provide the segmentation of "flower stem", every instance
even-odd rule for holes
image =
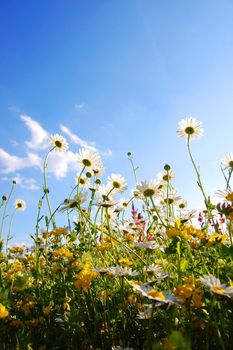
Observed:
[[[47,187],[47,167],[48,159],[50,152],[56,147],[52,147],[54,148],[50,149],[45,159],[44,164],[43,170],[44,176],[44,180],[43,189],[45,194],[48,207],[49,211],[50,217],[52,221],[53,228],[57,227],[56,226],[55,222],[55,218],[51,208],[51,205],[49,197],[49,189]]]

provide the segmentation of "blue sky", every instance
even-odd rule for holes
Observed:
[[[220,169],[220,160],[225,154],[233,151],[232,137],[233,111],[233,1],[227,0],[196,1],[116,0],[66,0],[36,1],[0,0],[0,113],[1,117],[0,168],[0,184],[2,194],[8,194],[13,177],[19,179],[9,209],[9,215],[15,198],[23,198],[27,203],[27,210],[23,213],[17,213],[13,226],[14,240],[18,242],[27,240],[27,235],[34,232],[37,202],[41,195],[42,173],[37,163],[46,155],[46,135],[60,133],[66,137],[73,152],[77,152],[82,145],[92,145],[101,153],[106,169],[105,178],[112,173],[120,173],[126,178],[130,189],[134,187],[134,179],[127,156],[128,151],[133,152],[140,179],[150,179],[163,169],[164,163],[169,163],[176,174],[176,186],[179,193],[188,200],[190,207],[203,207],[201,195],[197,189],[194,171],[188,157],[185,141],[176,137],[177,123],[186,116],[193,116],[203,122],[204,137],[192,144],[194,156],[200,169],[207,194],[212,194],[218,187],[224,187],[224,182]],[[55,159],[48,178],[53,204],[60,204],[69,193],[76,173],[72,162],[61,163],[58,169]],[[76,143],[71,142],[70,133],[76,136]]]

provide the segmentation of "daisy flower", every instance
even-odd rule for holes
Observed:
[[[14,203],[15,209],[19,211],[24,211],[26,208],[26,202],[24,200],[20,199],[16,199]]]
[[[219,279],[212,275],[204,275],[204,276],[200,278],[200,280],[205,286],[209,287],[212,293],[229,297],[233,297],[233,287],[231,287],[221,283]]]
[[[228,153],[230,154],[226,154],[221,160],[221,163],[224,167],[225,169],[230,168],[228,169],[233,169],[233,155],[232,153]]]
[[[109,267],[107,268],[107,272],[109,275],[113,275],[118,277],[123,276],[137,276],[138,274],[137,272],[132,270],[132,268],[117,266],[113,267]]]
[[[108,186],[103,185],[99,185],[96,191],[97,197],[97,205],[101,205],[105,207],[110,207],[116,205],[116,201],[114,196],[112,192],[111,193],[111,188]]]
[[[115,211],[119,212],[121,211],[125,211],[127,208],[129,204],[130,200],[125,198],[122,198],[117,204],[115,210]]]
[[[101,171],[99,170],[103,167],[102,162],[102,161],[99,154],[97,152],[90,150],[86,148],[82,148],[77,155],[77,161],[79,165],[83,168],[84,167],[90,171],[92,172],[97,171]]]
[[[139,248],[144,248],[150,250],[158,250],[158,249],[164,252],[164,248],[160,245],[158,244],[154,241],[148,241],[146,242],[139,242],[135,243],[135,245],[141,247]]]
[[[222,199],[222,201],[226,203],[230,203],[230,205],[233,201],[233,192],[227,189],[220,189],[215,192],[215,194],[216,196]]]
[[[175,179],[175,173],[171,170],[165,171],[167,170],[164,170],[160,172],[159,171],[158,176],[159,180],[163,182],[167,182],[166,183],[171,181],[171,180]]]
[[[50,141],[52,146],[56,151],[63,152],[67,150],[68,148],[68,144],[65,138],[62,136],[58,134],[55,134],[50,136]]]
[[[181,211],[182,210],[186,209],[188,205],[186,199],[185,201],[182,197],[181,199],[178,203],[178,207]]]
[[[179,137],[185,137],[190,139],[191,140],[197,139],[204,135],[203,134],[202,122],[199,121],[192,117],[190,117],[182,120],[178,123],[179,127],[178,131],[177,132]]]
[[[127,184],[124,178],[119,174],[111,174],[111,176],[108,176],[108,186],[112,188],[114,188],[115,191],[120,193],[124,192],[127,188]]]
[[[81,187],[88,188],[90,185],[89,177],[88,179],[86,176],[82,175],[80,177],[80,173],[77,173],[75,178],[75,182],[77,186],[78,185]]]
[[[161,182],[154,179],[155,180],[148,180],[142,181],[136,185],[136,189],[133,191],[135,197],[138,197],[142,199],[149,197],[153,197],[157,195],[158,195],[161,184]]]
[[[138,285],[136,284],[131,284],[135,291],[139,292],[141,295],[151,300],[161,302],[161,303],[172,304],[176,303],[178,300],[175,296],[166,293],[155,289],[147,284]]]
[[[176,191],[175,191],[171,193],[167,193],[166,189],[164,189],[160,191],[160,194],[158,199],[161,205],[174,205],[180,202],[182,198],[180,195],[178,195]]]
[[[104,173],[105,169],[102,163],[100,164],[95,167],[94,166],[93,172],[95,176],[100,176]]]

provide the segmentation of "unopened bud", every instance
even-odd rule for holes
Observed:
[[[169,171],[171,169],[170,165],[166,164],[165,163],[164,170]]]

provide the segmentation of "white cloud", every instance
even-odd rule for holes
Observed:
[[[40,186],[38,186],[36,180],[33,178],[32,177],[28,178],[24,177],[20,174],[15,174],[17,175],[13,177],[13,180],[17,181],[16,182],[16,184],[25,189],[32,190],[36,190],[40,189]]]
[[[11,112],[19,114],[21,112],[19,107],[15,106],[16,105],[12,105],[8,107],[8,110]]]
[[[0,149],[0,164],[1,172],[6,174],[11,173],[13,173],[19,170],[26,168],[32,168],[30,167],[37,168],[42,168],[42,160],[37,154],[33,153],[27,153],[26,157],[20,157],[13,155],[11,155],[7,152],[1,148]]]
[[[31,140],[25,142],[28,148],[35,150],[42,149],[46,149],[49,145],[49,137],[48,132],[44,130],[40,124],[29,116],[25,115],[21,115],[20,117],[21,119],[25,124],[31,133]]]
[[[67,127],[61,124],[60,123],[60,128],[62,132],[68,136],[72,142],[81,146],[81,147],[91,149],[89,150],[97,151],[97,150],[94,146],[94,142],[88,142],[82,139],[75,134]]]
[[[106,149],[106,150],[101,152],[101,155],[106,156],[108,157],[112,155],[112,150],[110,149]]]
[[[76,109],[74,110],[80,110],[84,109],[85,105],[84,103],[78,103],[80,104],[75,104],[74,108]]]
[[[76,172],[79,168],[76,157],[76,154],[70,151],[65,152],[63,153],[55,151],[51,153],[49,158],[48,163],[47,171],[54,174],[57,179],[63,178],[67,176],[68,171],[72,170],[76,170]]]
[[[22,157],[10,154],[0,147],[0,174],[10,174],[14,173],[17,183],[19,183],[21,187],[29,189],[37,189],[39,188],[34,178],[27,178],[18,173],[20,171],[29,168],[33,168],[43,172],[44,158],[45,155],[41,156],[41,151],[49,147],[49,134],[37,121],[26,115],[20,115],[21,119],[29,130],[31,134],[31,139],[25,142],[26,146],[26,154]],[[58,179],[66,177],[69,171],[78,171],[79,169],[75,153],[69,150],[66,152],[58,152],[54,151],[49,154],[47,172],[54,175]],[[98,152],[94,142],[89,142],[82,139],[61,123],[60,128],[63,133],[68,136],[71,142],[85,148]],[[109,149],[108,149],[100,153],[105,156],[110,156],[113,152]],[[1,178],[1,180],[8,179],[7,176]],[[13,144],[16,145],[18,141],[14,141]]]

